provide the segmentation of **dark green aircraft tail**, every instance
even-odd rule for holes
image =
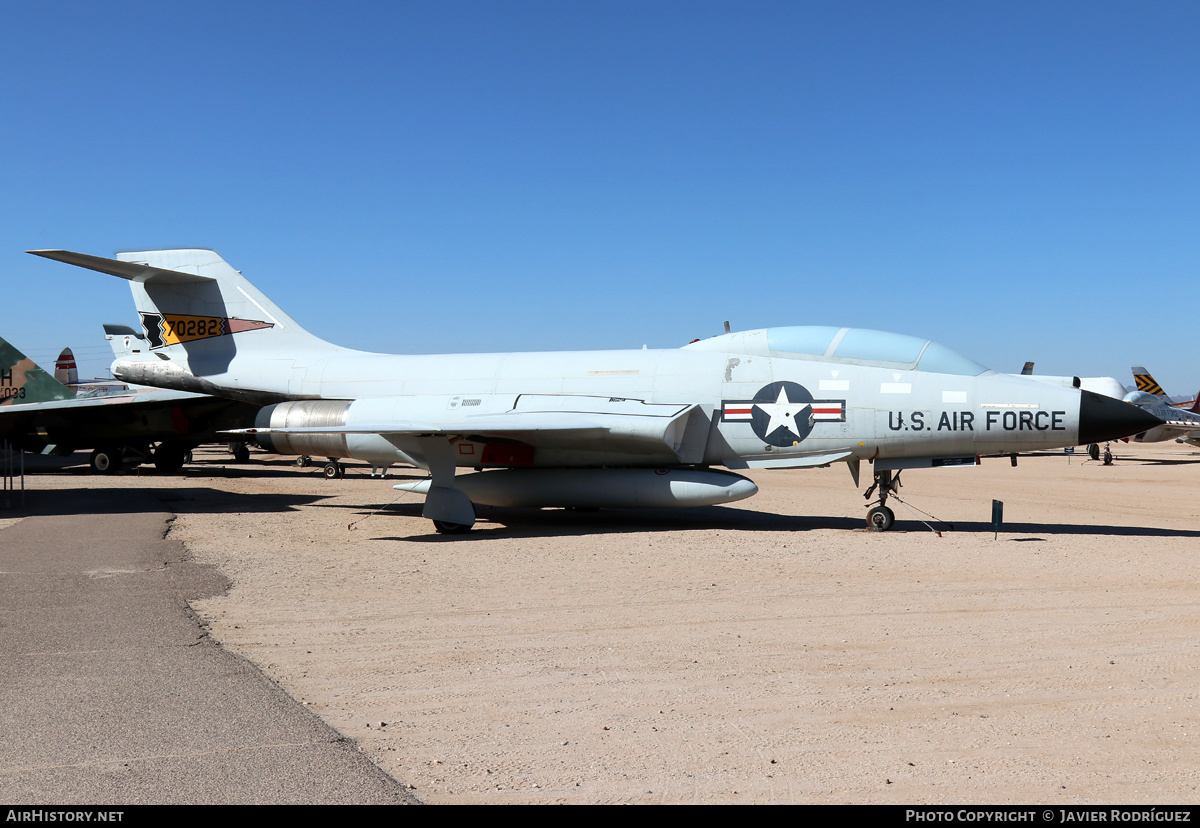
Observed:
[[[63,400],[75,397],[75,393],[66,386],[59,382],[5,340],[0,339],[0,407],[56,400]]]

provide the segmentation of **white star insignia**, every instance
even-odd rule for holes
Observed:
[[[792,403],[787,396],[786,387],[781,387],[775,403],[755,403],[755,405],[769,416],[769,423],[764,434],[768,436],[780,427],[786,428],[793,434],[799,436],[800,430],[796,425],[795,418],[811,407],[809,403]]]

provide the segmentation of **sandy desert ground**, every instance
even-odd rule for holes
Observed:
[[[395,469],[387,482],[370,478],[362,466],[334,482],[274,459],[238,468],[216,452],[200,452],[182,477],[126,474],[106,479],[71,470],[28,478],[31,490],[87,486],[153,487],[177,516],[171,530],[201,562],[218,565],[234,582],[229,594],[196,604],[216,640],[248,658],[428,803],[1197,803],[1200,794],[1200,452],[1172,444],[1117,448],[1118,461],[1109,467],[1060,454],[988,460],[979,468],[904,472],[903,499],[955,526],[938,535],[897,503],[897,529],[881,534],[863,529],[863,500],[845,468],[754,473],[761,494],[733,506],[675,511],[484,510],[474,533],[458,537],[438,536],[419,514],[421,497],[392,491],[388,483],[424,473]],[[992,498],[1004,501],[1005,526],[995,540],[990,524]]]

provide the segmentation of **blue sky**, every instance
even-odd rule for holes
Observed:
[[[122,281],[26,255],[24,249],[64,248],[106,256],[117,250],[185,246],[213,247],[312,332],[342,345],[387,352],[505,351],[677,346],[722,330],[805,324],[861,326],[931,337],[1002,371],[1036,359],[1038,373],[1114,376],[1130,385],[1129,365],[1145,363],[1173,395],[1200,388],[1200,365],[1193,357],[1200,244],[1200,3],[549,2],[227,3],[50,2],[5,4],[0,39],[1,160],[0,255],[7,310],[0,334],[41,361],[72,345],[86,373],[107,370],[100,323],[136,321]]]

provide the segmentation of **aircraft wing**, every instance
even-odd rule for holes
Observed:
[[[1163,431],[1170,432],[1176,436],[1181,436],[1193,433],[1200,432],[1200,420],[1182,420],[1170,419],[1164,421],[1162,425],[1156,427]]]
[[[614,413],[571,411],[516,411],[405,420],[352,422],[348,425],[251,428],[225,432],[237,436],[288,434],[378,434],[404,451],[412,447],[414,440],[429,437],[485,441],[489,439],[513,440],[541,447],[567,447],[600,442],[608,449],[668,450],[684,462],[699,462],[696,452],[702,453],[709,420],[696,404],[666,406],[642,406],[661,410],[650,413]]]
[[[203,399],[207,396],[189,392],[157,390],[137,393],[107,394],[74,397],[70,399],[35,402],[0,407],[0,416],[15,415],[26,413],[37,413],[51,411],[77,411],[81,409],[93,409],[116,406],[126,407],[149,406],[159,406],[176,402]]]

